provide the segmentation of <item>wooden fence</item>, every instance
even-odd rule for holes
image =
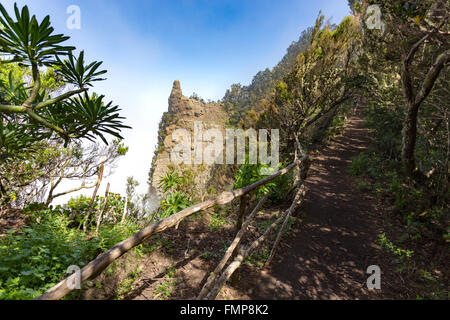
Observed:
[[[291,215],[302,199],[305,192],[303,183],[306,178],[310,162],[309,158],[303,151],[299,143],[297,143],[301,158],[296,157],[293,163],[271,175],[248,186],[229,192],[224,192],[217,197],[189,207],[167,218],[148,226],[127,239],[117,244],[81,269],[81,282],[95,278],[114,261],[133,248],[148,238],[173,226],[177,227],[182,220],[195,213],[212,207],[216,205],[223,205],[229,203],[235,199],[243,197],[259,187],[289,172],[295,168],[300,168],[300,177],[296,182],[298,187],[295,198],[289,209],[285,212],[254,242],[247,247],[239,246],[243,235],[252,220],[262,207],[268,196],[262,198],[247,218],[220,262],[203,287],[197,299],[215,299],[220,290],[225,283],[248,256],[266,240],[271,232],[282,222],[282,226],[279,231],[267,263],[272,259],[284,229]],[[76,274],[72,274],[40,296],[35,300],[57,300],[62,298],[74,289],[69,284],[75,283]],[[233,256],[234,260],[224,269],[227,263]]]

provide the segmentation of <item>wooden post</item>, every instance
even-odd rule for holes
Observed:
[[[87,210],[83,224],[83,231],[86,231],[87,227],[87,223],[89,219],[91,208],[92,210],[92,206],[99,188],[103,177],[104,167],[104,160],[102,160],[102,162],[100,166],[100,170],[99,172],[97,181],[96,186],[93,193],[89,206]]]
[[[248,201],[248,197],[249,196],[245,195],[240,198],[240,200],[239,215],[236,223],[235,234],[238,234],[241,229],[242,229],[242,225],[245,217],[247,206]],[[233,285],[237,286],[239,279],[239,274],[235,273],[233,277]],[[237,254],[237,250],[235,249],[232,255],[232,259],[234,260],[236,258]]]
[[[240,202],[239,213],[235,228],[235,232],[236,234],[241,230],[242,226],[244,220],[247,207],[248,199],[247,195],[245,195],[240,198]]]
[[[110,183],[107,184],[105,195],[105,199],[102,208],[99,210],[97,218],[95,234],[99,233],[98,232],[99,227],[102,221],[102,219],[103,213],[106,207],[109,195]]]
[[[298,185],[300,178],[300,170],[299,166],[295,166],[297,167],[294,170],[294,185]],[[297,161],[298,159],[298,152],[297,148],[294,148],[295,152],[294,153],[294,161]]]
[[[239,231],[220,262],[217,266],[214,271],[207,280],[200,293],[197,298],[197,300],[202,300],[211,289],[215,281],[222,271],[228,261],[232,255],[237,253],[236,249],[240,243],[243,235],[247,229],[247,228],[254,217],[260,210],[262,206],[268,198],[268,195],[265,195],[258,203],[246,220],[242,227]]]
[[[298,190],[298,191],[286,215],[286,217],[279,231],[273,247],[267,260],[264,266],[268,266],[273,258],[274,255],[277,247],[281,239],[284,230],[293,212],[298,205],[299,205],[301,198],[305,193],[305,188],[303,184]]]

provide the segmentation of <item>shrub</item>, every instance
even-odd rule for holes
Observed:
[[[293,188],[293,171],[281,176],[264,185],[260,186],[256,191],[256,196],[259,198],[266,194],[269,194],[269,201],[273,204],[281,203],[286,200],[286,196]],[[268,165],[256,164],[249,164],[247,159],[245,164],[242,165],[235,175],[234,189],[238,189],[252,184],[267,177],[261,174],[262,169],[265,168],[270,170],[272,169]],[[280,164],[279,168],[282,169],[286,166]]]
[[[234,190],[235,189],[246,187],[266,177],[261,174],[262,168],[271,168],[267,165],[263,165],[259,163],[257,164],[250,164],[247,156],[245,163],[240,167],[235,176]],[[272,181],[264,185],[263,185],[256,189],[256,193],[257,197],[261,197],[266,194],[270,192],[270,187],[275,185],[273,181]]]
[[[29,208],[24,211],[29,214],[30,225],[23,228],[21,232],[8,232],[0,241],[0,299],[32,299],[38,296],[53,286],[66,276],[66,271],[69,266],[76,265],[81,268],[94,258],[101,252],[104,251],[138,231],[138,226],[129,222],[111,227],[103,226],[96,237],[92,237],[72,226],[73,222],[69,219],[70,211],[61,207],[54,209],[47,209],[34,212]]]
[[[172,193],[166,197],[166,199],[161,202],[161,208],[160,206],[161,211],[160,216],[161,219],[166,218],[192,205],[191,201],[189,200],[189,196],[184,193],[180,192],[174,192]]]

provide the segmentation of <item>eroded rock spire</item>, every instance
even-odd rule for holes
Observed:
[[[173,84],[173,86],[170,97],[169,98],[169,112],[172,112],[177,110],[181,103],[182,96],[182,92],[180,82],[179,80],[175,80]]]

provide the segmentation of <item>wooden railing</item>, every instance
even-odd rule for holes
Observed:
[[[259,202],[243,224],[241,228],[219,264],[210,276],[199,294],[198,299],[214,299],[221,288],[234,272],[251,253],[265,241],[270,233],[283,221],[283,224],[279,232],[267,263],[271,261],[282,233],[292,213],[301,201],[305,191],[303,182],[306,178],[309,167],[309,158],[302,150],[300,144],[297,144],[301,157],[286,167],[269,176],[250,185],[230,192],[224,192],[217,197],[189,207],[165,219],[159,221],[143,229],[127,239],[117,244],[81,269],[81,275],[73,274],[63,280],[40,296],[35,300],[59,300],[73,290],[71,284],[75,282],[77,276],[81,277],[81,282],[96,277],[114,261],[133,248],[142,243],[146,239],[171,227],[177,227],[182,220],[195,213],[212,207],[216,205],[223,205],[248,194],[259,187],[289,172],[296,167],[300,168],[300,176],[297,182],[298,189],[295,197],[289,209],[276,220],[257,240],[247,247],[239,246],[243,235],[253,218],[261,208],[268,196],[264,196]],[[236,258],[223,270],[231,257]]]

